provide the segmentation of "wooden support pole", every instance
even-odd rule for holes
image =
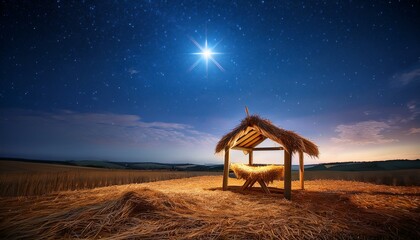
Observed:
[[[229,171],[229,147],[226,147],[225,150],[224,168],[223,177],[223,191],[227,190],[228,185]]]
[[[291,200],[291,160],[292,156],[290,152],[284,151],[284,196],[287,200]]]
[[[299,152],[299,174],[300,186],[303,191],[304,188],[304,156],[303,152]]]
[[[252,166],[253,164],[253,151],[252,150],[248,152],[249,156],[249,165]]]

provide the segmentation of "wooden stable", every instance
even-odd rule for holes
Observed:
[[[250,116],[247,111],[247,117],[242,121],[240,125],[224,136],[219,142],[216,147],[216,153],[224,151],[224,163],[223,186],[223,190],[227,190],[230,165],[230,150],[238,150],[242,151],[249,156],[249,165],[253,166],[253,151],[284,151],[284,197],[289,200],[291,199],[291,175],[292,157],[293,153],[297,153],[299,157],[299,176],[301,189],[304,189],[304,153],[308,154],[309,156],[318,157],[319,153],[318,147],[310,141],[293,132],[279,128],[273,125],[269,120],[263,119],[255,115]],[[256,147],[261,143],[268,138],[275,142],[279,143],[282,147]]]

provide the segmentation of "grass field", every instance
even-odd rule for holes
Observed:
[[[133,183],[138,183],[183,178],[204,175],[222,175],[218,172],[198,172],[176,171],[149,171],[135,170],[105,169],[51,164],[10,161],[0,161],[0,196],[23,196],[40,195],[53,192],[70,190],[87,189],[115,185],[119,185]]]
[[[341,180],[359,181],[364,182],[394,186],[420,186],[420,169],[411,169],[407,170],[393,170],[371,171],[305,171],[305,180],[318,180],[322,179]],[[298,172],[293,172],[291,177],[295,180],[299,179],[298,178]]]
[[[148,182],[197,176],[208,175],[221,175],[221,172],[186,171],[150,170],[134,170],[93,168],[89,167],[27,162],[15,161],[6,161],[0,161],[0,196],[23,196],[40,195],[60,191],[86,189],[108,186]],[[316,180],[325,179],[358,181],[395,186],[420,186],[420,169],[414,169],[410,170],[365,171],[305,171],[305,180]],[[292,180],[298,180],[298,172],[292,171]]]
[[[61,192],[42,196],[20,197],[0,197],[0,239],[80,239],[238,239],[420,239],[420,187],[389,186],[358,182],[330,180],[320,180],[306,181],[306,190],[299,190],[297,180],[292,183],[292,201],[285,200],[279,188],[283,187],[281,181],[270,185],[272,194],[266,195],[257,185],[250,191],[243,192],[239,190],[243,181],[230,178],[228,191],[221,191],[222,176],[203,176],[197,177],[138,184],[132,184],[74,191]]]

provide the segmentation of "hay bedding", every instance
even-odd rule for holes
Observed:
[[[241,194],[230,191],[220,191],[221,177],[197,177],[188,179],[164,181],[153,183],[118,186],[24,198],[0,198],[0,239],[50,239],[77,238],[126,239],[302,239],[381,239],[388,238],[419,239],[420,235],[418,227],[420,223],[419,209],[420,191],[419,187],[389,187],[370,184],[344,181],[308,181],[306,191],[293,191],[293,202],[282,199],[280,195],[250,194]],[[242,181],[231,179],[231,186],[240,186]],[[298,189],[298,182],[293,182],[294,189]]]
[[[284,176],[284,167],[282,166],[269,165],[267,166],[252,166],[244,164],[234,163],[232,163],[230,167],[234,172],[237,178],[240,179],[255,181],[259,180],[259,179],[263,180],[266,184],[273,183],[274,180],[283,180]]]

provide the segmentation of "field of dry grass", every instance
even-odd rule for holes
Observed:
[[[5,239],[49,239],[77,238],[126,239],[144,238],[149,239],[213,239],[217,238],[254,239],[358,239],[387,238],[420,239],[420,187],[397,187],[349,181],[325,180],[306,181],[306,190],[298,190],[298,182],[293,182],[292,201],[283,200],[280,190],[272,188],[273,195],[265,195],[257,185],[249,192],[240,192],[239,188],[243,181],[230,179],[229,191],[221,191],[222,178],[218,176],[203,176],[197,177],[148,183],[114,186],[84,190],[60,192],[43,196],[21,197],[0,197],[0,238]],[[282,182],[275,182],[269,186],[282,187]]]
[[[160,171],[128,170],[106,169],[84,167],[39,163],[11,161],[0,161],[0,196],[23,196],[40,195],[54,192],[70,190],[88,189],[107,186],[148,182],[189,177],[205,175],[221,175],[221,173],[215,172],[195,172],[173,171]]]
[[[393,186],[420,186],[420,169],[407,169],[405,170],[394,170],[372,171],[305,171],[305,179],[310,180],[330,179],[331,180],[345,180],[367,182],[371,183],[388,185]],[[292,175],[293,179],[296,180],[299,178],[298,172],[293,172]]]

